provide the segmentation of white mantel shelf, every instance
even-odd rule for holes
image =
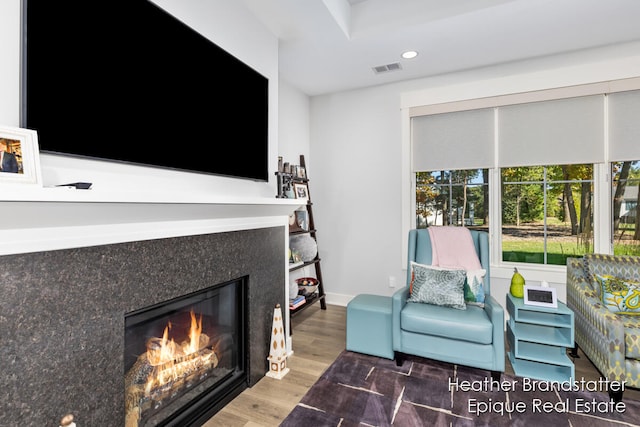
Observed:
[[[78,190],[62,187],[58,188],[0,188],[0,207],[3,213],[3,219],[0,223],[0,255],[6,254],[59,249],[146,239],[287,225],[287,217],[306,202],[294,199],[280,199],[273,197],[210,196],[197,193],[120,192],[116,193],[90,190]]]
[[[80,190],[70,187],[47,187],[43,188],[23,186],[0,187],[0,202],[68,202],[103,203],[147,203],[180,204],[186,203],[193,204],[217,204],[250,205],[299,206],[305,203],[295,199],[283,199],[264,197],[255,197],[208,195],[200,193],[178,192],[174,191],[164,192],[123,191],[87,190]]]
[[[0,205],[4,212],[12,220],[0,222],[0,229],[30,228],[35,227],[87,225],[108,222],[139,222],[194,219],[244,218],[288,215],[306,202],[294,199],[281,199],[273,197],[252,197],[217,195],[173,191],[169,192],[113,191],[80,190],[66,187],[40,188],[32,188],[0,187]]]

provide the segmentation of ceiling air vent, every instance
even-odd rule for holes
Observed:
[[[373,67],[373,69],[374,73],[378,74],[393,71],[401,70],[402,68],[400,63],[392,63],[390,64],[389,64],[378,66]]]

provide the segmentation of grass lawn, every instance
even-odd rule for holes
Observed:
[[[534,263],[543,264],[544,260],[543,256],[544,248],[543,243],[539,241],[503,241],[502,245],[504,261]],[[569,257],[580,257],[587,253],[591,253],[591,248],[586,248],[582,245],[576,243],[548,241],[547,244],[547,264],[554,265],[566,265],[566,259]],[[625,255],[640,256],[640,246],[636,243],[616,243],[614,250],[615,255]]]
[[[543,243],[539,241],[503,241],[502,245],[503,253],[503,260],[511,262],[522,262],[544,264],[544,257],[543,259],[544,248]],[[556,265],[566,265],[566,259],[569,257],[581,257],[586,253],[590,253],[590,248],[586,250],[583,245],[578,246],[578,243],[556,242],[547,242],[547,264]]]

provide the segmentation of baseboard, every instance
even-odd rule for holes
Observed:
[[[325,300],[327,304],[333,305],[342,306],[346,307],[349,302],[356,296],[350,295],[331,293],[326,293]]]

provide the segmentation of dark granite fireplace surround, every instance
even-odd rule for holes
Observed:
[[[284,283],[285,279],[284,226],[143,241],[5,256],[0,257],[0,358],[2,369],[0,377],[0,425],[57,426],[63,414],[73,413],[78,427],[109,426],[120,427],[124,425],[124,370],[123,361],[125,313],[206,288],[212,285],[248,275],[248,386],[254,385],[268,370],[267,360],[274,306],[285,303]]]

